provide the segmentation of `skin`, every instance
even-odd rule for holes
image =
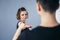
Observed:
[[[20,17],[20,21],[23,22],[25,22],[28,17],[28,13],[25,11],[21,11]]]

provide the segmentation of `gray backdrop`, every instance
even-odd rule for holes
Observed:
[[[0,0],[0,40],[12,40],[12,38],[16,30],[16,23],[18,22],[16,18],[16,13],[18,9],[18,8],[22,7],[22,6],[26,8],[29,14],[29,18],[28,19],[26,22],[31,25],[33,26],[33,28],[37,26],[37,24],[38,26],[40,21],[39,20],[39,15],[37,13],[36,6],[36,2],[35,1],[37,0]],[[57,11],[58,15],[57,18],[58,22],[60,22],[59,20],[60,20],[58,17],[60,17],[59,14],[60,16],[59,12],[60,10]]]

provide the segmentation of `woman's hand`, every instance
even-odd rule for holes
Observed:
[[[20,22],[18,23],[19,29],[21,29],[22,30],[26,28],[31,28],[31,26],[27,24]]]

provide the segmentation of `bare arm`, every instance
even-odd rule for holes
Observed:
[[[16,31],[15,36],[14,34],[13,40],[17,40],[18,36],[21,34],[21,30],[18,28]]]
[[[19,36],[21,33],[22,29],[24,29],[28,27],[30,27],[30,25],[27,25],[23,23],[19,23],[18,26],[19,24],[19,28],[17,29],[15,34],[12,40],[17,40]]]
[[[12,40],[17,40],[17,39],[21,33],[22,27],[25,25],[22,23],[17,24],[19,25],[19,28],[17,29],[15,34]]]

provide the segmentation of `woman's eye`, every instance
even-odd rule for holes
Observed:
[[[27,15],[29,14],[24,14]]]
[[[24,14],[21,15],[24,16]]]

